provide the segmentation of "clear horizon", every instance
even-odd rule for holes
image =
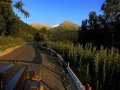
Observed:
[[[28,0],[25,0],[23,1],[24,5],[24,9],[28,11],[30,13],[30,17],[29,18],[25,18],[23,14],[22,14],[17,10],[14,8],[15,13],[19,15],[18,16],[22,19],[21,20],[28,24],[36,23],[43,24],[47,24],[51,26],[54,25],[59,24],[67,20],[68,21],[70,21],[76,24],[81,25],[82,20],[87,19],[88,17],[89,12],[94,11],[98,14],[96,15],[102,14],[102,11],[100,10],[101,8],[102,3],[103,5],[104,0],[93,0],[90,2],[87,0],[65,0],[67,1],[63,0],[30,0],[32,1]],[[19,0],[15,0],[13,1],[17,1]]]

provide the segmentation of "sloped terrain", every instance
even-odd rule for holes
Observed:
[[[51,26],[44,24],[32,23],[34,24],[31,24],[32,27],[38,30],[43,29],[41,28],[46,28],[48,30],[52,28]]]
[[[53,30],[79,30],[80,26],[76,24],[72,23],[74,22],[67,21],[65,21],[58,26],[52,29]]]

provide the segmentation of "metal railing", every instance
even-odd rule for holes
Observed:
[[[75,74],[69,66],[68,67],[61,55],[59,54],[55,51],[49,48],[39,45],[40,47],[41,48],[51,53],[52,54],[56,55],[59,59],[60,64],[65,66],[66,69],[68,73],[73,80],[78,90],[85,90],[85,88]]]

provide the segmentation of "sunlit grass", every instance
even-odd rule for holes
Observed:
[[[8,48],[9,48],[20,45],[25,43],[25,41],[20,38],[15,37],[17,38],[9,36],[8,37],[2,36],[0,36],[0,51],[4,50]]]

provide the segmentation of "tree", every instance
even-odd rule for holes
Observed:
[[[0,26],[1,24],[0,29],[0,35],[3,35],[5,31],[6,23],[5,25],[5,20],[4,20],[2,15],[0,15]]]
[[[89,13],[89,22],[88,20],[90,28],[91,29],[95,29],[97,22],[97,17],[96,12],[93,11]]]
[[[34,41],[37,42],[39,42],[43,40],[43,39],[40,34],[41,33],[36,33],[34,37]]]
[[[84,44],[85,45],[87,41],[86,37],[87,38],[86,34],[87,36],[86,32],[87,34],[88,28],[88,20],[86,19],[82,21],[81,29],[78,31],[78,38],[77,42],[80,43]]]
[[[119,13],[120,15],[120,0],[106,0],[104,4],[103,4],[101,8],[108,19],[108,21],[113,21],[115,18],[115,16],[116,18]]]
[[[86,19],[82,21],[82,24],[81,29],[83,30],[87,30],[87,26],[88,20]]]
[[[20,1],[19,1],[14,4],[13,4],[11,0],[0,0],[0,26],[1,24],[0,31],[0,35],[15,35],[16,32],[17,34],[21,27],[23,28],[21,22],[21,20],[19,18],[14,12],[12,8],[13,7],[17,8],[19,10],[27,17],[29,16],[29,13],[22,8],[23,7],[23,3]]]
[[[13,6],[20,11],[27,17],[25,18],[29,17],[29,13],[22,8],[24,4],[23,3],[22,1],[17,1],[19,2],[16,2]]]
[[[29,17],[29,13],[23,9],[24,4],[23,3],[22,1],[15,2],[13,5],[12,0],[0,0],[0,3],[3,4],[10,5],[14,7],[24,14],[26,17],[26,18]]]

